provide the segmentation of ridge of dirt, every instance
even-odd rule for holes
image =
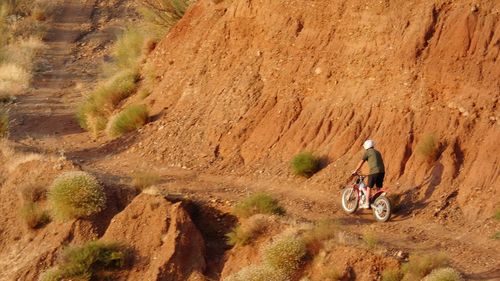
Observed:
[[[114,18],[129,13],[130,1],[66,0],[46,38],[45,65],[35,78],[35,89],[20,98],[13,108],[12,139],[39,152],[64,156],[110,185],[122,186],[129,181],[132,172],[153,169],[163,177],[158,188],[167,193],[189,198],[226,214],[236,201],[251,193],[265,191],[279,198],[290,215],[303,221],[327,217],[339,219],[346,230],[360,235],[368,229],[374,231],[387,249],[411,252],[445,251],[452,260],[452,265],[464,273],[468,280],[495,280],[500,278],[500,242],[488,237],[500,228],[498,222],[488,218],[498,203],[500,173],[497,147],[500,85],[499,4],[493,0],[471,1],[381,1],[377,2],[320,0],[308,3],[297,1],[224,1],[218,4],[205,0],[198,2],[155,50],[148,62],[157,68],[158,89],[147,99],[155,115],[147,126],[118,140],[94,140],[77,126],[73,112],[82,95],[97,83],[100,63],[109,55],[109,46],[122,23]],[[388,224],[375,224],[369,212],[359,212],[353,216],[342,214],[339,204],[339,190],[347,173],[355,164],[360,142],[369,136],[375,138],[388,163],[388,181],[392,191],[403,194],[403,205]],[[288,171],[288,159],[303,148],[329,157],[328,166],[309,180],[293,178]],[[428,165],[415,152],[419,139],[427,132],[437,132],[443,145],[440,157],[435,165]],[[54,263],[57,253],[51,252],[42,259],[45,267]],[[1,258],[0,266],[7,266],[14,260]],[[220,267],[220,261],[209,261],[208,267]],[[211,231],[217,242],[225,234]],[[28,279],[38,275],[39,268],[27,275]],[[40,252],[31,243],[29,252]],[[35,236],[34,240],[43,242],[43,237]]]

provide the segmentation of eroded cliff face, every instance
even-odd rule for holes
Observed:
[[[258,170],[280,175],[287,174],[290,157],[302,150],[309,150],[329,158],[329,165],[312,180],[337,183],[360,157],[362,142],[367,138],[375,139],[385,158],[387,170],[387,183],[395,190],[425,200],[439,201],[437,208],[444,208],[451,202],[458,202],[459,213],[470,219],[488,217],[497,202],[500,169],[497,142],[499,135],[500,55],[500,3],[496,1],[326,1],[265,1],[251,0],[227,1],[217,4],[207,0],[202,0],[192,7],[181,21],[156,48],[145,65],[143,75],[157,83],[153,94],[147,99],[158,118],[142,130],[143,140],[134,147],[164,162],[192,167],[212,167],[249,173]],[[416,151],[418,144],[431,133],[439,143],[438,158],[430,163]]]

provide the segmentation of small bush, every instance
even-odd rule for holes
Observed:
[[[248,244],[257,237],[261,234],[265,232],[274,222],[272,218],[266,215],[257,214],[243,221],[241,225],[235,227],[231,232],[226,234],[227,240],[228,245],[244,245]]]
[[[320,159],[309,152],[303,152],[293,157],[291,164],[294,174],[306,177],[310,177],[319,170],[320,166]]]
[[[67,172],[55,179],[48,193],[48,200],[52,211],[55,218],[64,220],[89,216],[99,212],[105,207],[106,197],[103,189],[96,178],[85,172],[76,171],[78,172]]]
[[[496,210],[495,214],[494,214],[493,218],[499,221],[500,221],[500,209]]]
[[[439,254],[425,255],[421,256],[417,255],[410,255],[408,263],[404,264],[402,268],[404,275],[403,281],[407,281],[420,280],[431,272],[435,269],[446,267],[448,266],[448,259],[445,254]]]
[[[264,264],[262,265],[252,265],[244,268],[237,273],[230,276],[224,279],[224,281],[290,281],[288,274],[269,265]]]
[[[96,241],[92,241],[80,246],[76,246],[66,249],[61,260],[63,261],[59,266],[46,272],[41,278],[42,281],[75,280],[94,280],[98,271],[120,268],[124,266],[127,258],[127,252],[123,245],[112,243],[107,243]]]
[[[378,239],[376,235],[373,231],[367,231],[363,233],[363,240],[369,248],[374,248],[378,243]]]
[[[108,135],[113,138],[120,136],[125,133],[138,129],[146,123],[149,115],[146,105],[130,105],[111,119],[108,124],[107,131]]]
[[[439,144],[436,138],[433,134],[427,134],[422,137],[416,148],[417,152],[418,152],[430,162],[434,161],[438,158],[439,150]]]
[[[250,196],[239,203],[233,208],[233,214],[241,218],[247,218],[253,215],[258,214],[265,214],[274,215],[272,214],[282,215],[285,213],[284,209],[280,206],[277,200],[266,194],[262,193],[258,193]]]
[[[21,217],[29,228],[34,229],[39,228],[46,224],[50,222],[50,217],[47,211],[46,210],[42,210],[38,205],[38,204],[32,202],[28,202],[23,205],[20,212],[21,216]]]
[[[125,30],[114,44],[113,47],[113,63],[117,68],[119,70],[126,70],[136,68],[142,55],[144,46],[145,38],[144,32],[138,29],[128,28],[130,29]]]
[[[97,87],[95,91],[89,95],[85,101],[78,107],[77,114],[77,119],[79,124],[82,128],[95,134],[101,130],[105,129],[107,121],[119,103],[123,100],[131,95],[136,90],[138,76],[136,71],[123,71],[113,76]]]
[[[28,183],[24,185],[21,189],[21,193],[22,197],[25,202],[36,202],[45,199],[46,195],[46,190],[44,187],[33,182],[34,183]]]
[[[136,189],[141,191],[160,182],[161,178],[160,178],[159,174],[156,173],[152,171],[141,171],[134,173],[132,176],[132,180],[131,185],[136,188]]]
[[[9,116],[8,111],[2,108],[1,110],[0,108],[0,138],[7,138],[9,135]]]
[[[455,270],[451,268],[440,268],[442,269],[437,269],[432,271],[429,275],[425,277],[422,281],[462,281],[463,279],[460,274]]]
[[[306,253],[306,249],[305,244],[302,240],[296,237],[292,236],[285,236],[274,241],[267,246],[263,251],[263,257],[264,263],[276,269],[278,269],[284,272],[291,273],[299,267],[300,262]]]
[[[400,281],[403,277],[403,276],[402,272],[398,269],[390,269],[388,270],[384,270],[382,273],[382,281]]]

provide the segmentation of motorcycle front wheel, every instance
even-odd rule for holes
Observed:
[[[342,196],[342,207],[344,211],[345,212],[349,214],[353,213],[357,210],[359,198],[358,199],[358,194],[355,190],[354,188],[350,187],[343,189]]]

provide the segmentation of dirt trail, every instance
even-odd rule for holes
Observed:
[[[82,95],[81,85],[90,83],[94,78],[81,70],[75,69],[74,65],[78,51],[76,43],[90,25],[90,21],[96,0],[65,0],[56,14],[53,22],[44,39],[46,46],[41,54],[40,69],[35,75],[33,83],[33,90],[19,97],[14,110],[14,123],[12,127],[11,139],[19,141],[27,138],[42,150],[56,148],[64,150],[65,136],[72,135],[74,136],[82,132],[74,117],[75,108]]]
[[[77,42],[93,25],[92,16],[97,6],[95,0],[65,0],[61,11],[55,20],[45,39],[47,46],[42,55],[45,67],[34,77],[34,90],[20,97],[13,110],[14,119],[11,136],[13,140],[31,145],[42,151],[63,152],[72,160],[79,162],[84,169],[97,172],[105,180],[128,180],[126,176],[139,167],[136,163],[144,163],[144,157],[132,153],[127,155],[122,154],[112,159],[108,156],[119,153],[117,147],[126,145],[134,140],[134,136],[118,142],[103,143],[92,141],[89,135],[80,129],[74,117],[75,107],[85,91],[97,78],[95,73],[87,73],[80,69],[77,60],[83,53]],[[360,233],[370,228],[380,235],[381,244],[390,248],[412,251],[429,251],[439,250],[447,252],[453,259],[453,264],[467,273],[470,280],[498,280],[500,276],[500,255],[491,242],[475,236],[473,230],[461,235],[456,235],[460,227],[445,227],[436,222],[420,221],[411,217],[396,216],[392,222],[385,224],[375,224],[368,213],[356,216],[345,216],[340,210],[338,203],[338,189],[324,184],[311,184],[292,180],[283,182],[282,178],[273,178],[258,180],[253,178],[205,175],[185,169],[163,168],[158,170],[164,177],[166,183],[161,186],[167,190],[189,195],[208,202],[214,200],[227,207],[227,201],[234,202],[249,192],[264,191],[280,196],[290,214],[303,219],[311,219],[323,217],[338,217],[349,231]],[[100,62],[89,60],[90,65],[98,66]]]

